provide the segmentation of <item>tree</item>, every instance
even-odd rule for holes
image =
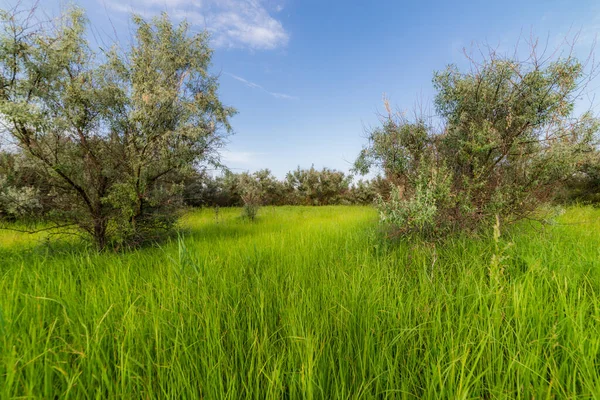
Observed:
[[[588,204],[593,204],[597,205],[600,201],[600,151],[596,148],[582,161],[578,165],[577,169],[568,179],[563,190],[560,200],[568,202],[580,202]]]
[[[238,185],[240,193],[240,196],[243,202],[242,216],[249,218],[252,221],[254,221],[258,213],[259,208],[264,205],[265,199],[265,191],[258,176],[258,173],[252,174],[246,173],[238,174]]]
[[[237,185],[243,204],[243,215],[254,221],[260,207],[266,205],[279,205],[284,204],[286,198],[285,193],[286,189],[284,185],[273,175],[269,169],[262,169],[251,174],[247,172],[237,175]]]
[[[292,197],[291,202],[294,203],[308,205],[325,205],[338,204],[343,197],[347,193],[352,177],[346,175],[342,172],[326,168],[324,168],[320,171],[315,169],[314,166],[309,169],[297,169],[288,173],[286,177],[286,184],[291,193]]]
[[[345,197],[344,201],[350,204],[370,205],[373,204],[378,197],[382,197],[387,198],[389,195],[389,183],[379,175],[371,180],[363,180],[361,179],[351,186]]]
[[[158,228],[169,228],[174,223],[184,177],[200,162],[218,163],[217,151],[230,129],[228,120],[235,110],[222,105],[217,95],[217,78],[208,73],[212,54],[206,33],[190,35],[186,22],[174,27],[165,14],[149,22],[138,16],[132,17],[136,30],[129,48],[123,50],[116,47],[106,52],[93,51],[85,37],[87,20],[81,10],[72,8],[53,24],[37,21],[33,13],[1,12],[2,30],[0,37],[0,114],[6,131],[51,189],[52,207],[63,222],[70,222],[92,237],[99,249],[105,248],[109,241],[132,244],[147,240]]]
[[[269,169],[263,169],[253,173],[252,176],[257,182],[262,194],[262,205],[281,205],[285,203],[286,192],[287,190],[283,182],[279,181],[272,173]]]
[[[574,102],[594,70],[586,74],[584,66],[573,56],[551,60],[538,55],[535,42],[529,57],[523,61],[491,51],[479,63],[471,59],[471,70],[463,74],[454,65],[434,75],[434,85],[437,90],[435,105],[442,129],[434,129],[432,120],[418,114],[412,121],[400,113],[393,113],[386,102],[387,115],[382,120],[382,126],[368,133],[369,144],[361,151],[354,168],[363,174],[376,166],[381,168],[394,186],[388,199],[380,198],[378,203],[383,221],[392,225],[401,233],[417,232],[428,235],[440,235],[452,230],[474,230],[494,223],[496,216],[511,221],[531,216],[541,202],[552,198],[558,185],[568,176],[585,154],[591,150],[598,127],[598,122],[587,113],[577,118],[573,116]]]
[[[185,204],[192,207],[209,207],[213,206],[224,207],[239,206],[242,202],[240,197],[237,179],[237,175],[228,171],[223,175],[214,177],[204,171],[197,171],[185,178],[183,193]]]

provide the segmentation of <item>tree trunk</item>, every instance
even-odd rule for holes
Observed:
[[[107,222],[105,218],[98,217],[94,219],[93,239],[99,252],[102,251],[106,248],[107,242]]]

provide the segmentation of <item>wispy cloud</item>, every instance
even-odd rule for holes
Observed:
[[[129,12],[133,11],[147,15],[166,11],[176,18],[188,20],[191,24],[207,29],[212,35],[213,45],[219,47],[243,47],[258,50],[270,50],[286,46],[289,40],[289,34],[284,28],[281,22],[273,15],[283,10],[283,5],[280,0],[276,3],[268,0],[128,0],[124,3],[117,0],[98,0],[108,8],[117,12]]]
[[[229,76],[238,81],[241,82],[248,87],[253,89],[257,89],[266,93],[273,97],[280,99],[289,100],[296,100],[298,97],[287,94],[269,91],[262,86],[256,83],[247,80],[243,78],[233,74],[224,72]]]
[[[222,160],[225,164],[246,167],[248,168],[255,167],[264,155],[264,153],[259,153],[244,151],[224,150],[221,154]]]

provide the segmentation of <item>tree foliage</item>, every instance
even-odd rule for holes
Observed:
[[[290,191],[295,195],[295,199],[294,203],[306,205],[325,205],[338,204],[348,191],[352,177],[347,175],[342,172],[325,168],[319,171],[313,167],[309,169],[302,169],[298,168],[288,173],[286,177],[286,184]]]
[[[416,232],[427,235],[439,235],[452,230],[470,230],[493,224],[497,215],[507,222],[530,216],[542,201],[552,198],[558,185],[570,174],[593,145],[598,126],[597,121],[588,114],[577,118],[573,116],[574,103],[588,75],[579,61],[571,56],[552,61],[538,58],[534,47],[528,60],[521,61],[492,52],[479,63],[472,60],[471,71],[464,73],[452,66],[434,75],[436,122],[441,122],[441,129],[434,129],[433,119],[418,115],[411,120],[401,113],[393,113],[386,102],[388,113],[382,120],[382,126],[368,133],[369,144],[361,151],[354,168],[363,173],[379,166],[394,186],[389,199],[379,198],[378,203],[382,220],[392,225],[401,233]]]
[[[21,155],[7,152],[0,152],[0,220],[6,220],[13,221],[18,219],[24,222],[39,218],[44,212],[44,195],[38,181],[30,168],[27,168],[26,161]]]
[[[91,236],[100,249],[110,242],[137,243],[147,239],[159,228],[169,228],[174,221],[184,178],[198,162],[218,162],[216,151],[230,128],[228,121],[234,110],[221,104],[217,95],[217,78],[208,73],[211,57],[207,33],[190,34],[186,22],[175,27],[165,14],[149,22],[138,16],[133,17],[135,31],[129,49],[114,47],[108,51],[94,51],[86,39],[87,22],[81,9],[72,8],[54,23],[39,22],[32,13],[1,12],[2,31],[0,35],[0,113],[5,130],[49,188],[52,209],[62,221],[69,221]]]
[[[600,151],[596,148],[579,164],[575,172],[568,179],[558,200],[570,203],[575,202],[580,203],[597,205],[600,204]]]
[[[208,206],[241,206],[245,204],[243,197],[250,187],[255,188],[250,191],[260,194],[254,197],[260,206],[301,205],[315,205],[360,204],[365,205],[372,204],[378,193],[385,197],[389,196],[389,183],[383,177],[377,177],[372,180],[361,180],[352,184],[352,177],[342,172],[326,168],[321,170],[300,168],[289,172],[284,180],[278,180],[269,169],[260,170],[253,173],[244,172],[240,173],[227,172],[221,176],[213,177],[200,173],[186,181],[185,191],[185,198],[188,205],[197,207]]]

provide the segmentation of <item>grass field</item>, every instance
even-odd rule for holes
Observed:
[[[600,209],[571,208],[551,227],[522,224],[496,240],[457,237],[440,246],[403,242],[387,244],[379,239],[376,210],[364,207],[284,207],[262,209],[255,223],[240,219],[238,209],[207,210],[190,213],[181,221],[182,236],[158,247],[125,254],[97,254],[59,243],[47,245],[34,236],[0,232],[0,398],[207,398],[212,399],[287,398],[325,399],[348,398],[600,398]]]

